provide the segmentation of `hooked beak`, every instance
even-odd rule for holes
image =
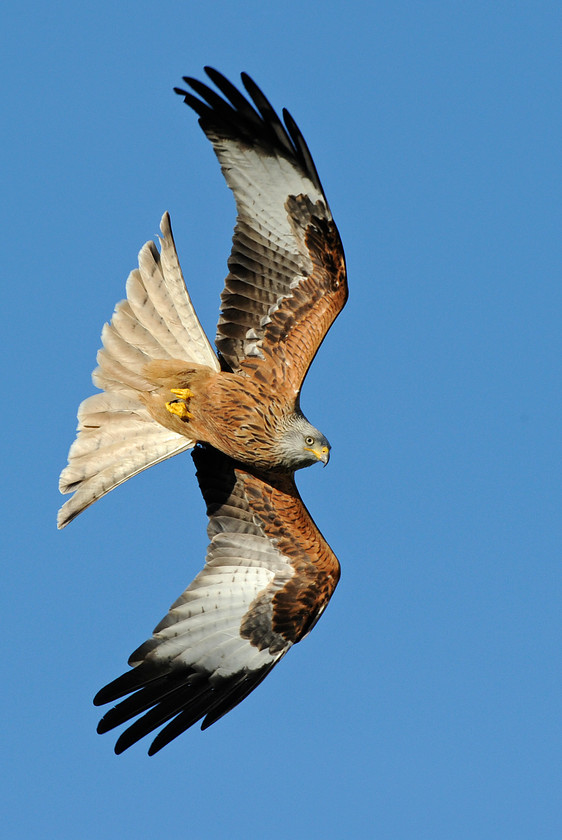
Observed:
[[[324,467],[328,464],[330,456],[330,448],[327,446],[317,447],[308,449],[318,460],[322,462]]]

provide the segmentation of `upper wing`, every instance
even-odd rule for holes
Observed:
[[[193,453],[199,484],[208,508],[210,542],[204,568],[175,603],[149,639],[128,659],[133,668],[101,690],[93,701],[99,706],[130,694],[106,714],[97,727],[102,733],[143,714],[121,734],[114,749],[119,753],[162,724],[166,724],[153,741],[148,753],[153,754],[203,717],[202,729],[208,727],[245,698],[264,678],[289,649],[309,632],[327,605],[339,579],[339,564],[303,505],[291,476],[271,482],[238,468],[230,459],[210,447],[198,447]]]
[[[347,299],[347,287],[344,254],[340,239],[308,148],[297,126],[287,111],[283,110],[284,126],[260,89],[245,73],[241,78],[253,105],[225,78],[214,69],[204,68],[225,98],[197,80],[185,77],[185,81],[201,98],[181,89],[175,89],[199,115],[201,127],[213,145],[228,185],[234,193],[238,214],[228,266],[229,270],[222,296],[216,343],[224,362],[232,370],[243,368],[246,360],[263,360],[267,368],[283,366],[283,378],[298,392],[311,362],[328,329]]]

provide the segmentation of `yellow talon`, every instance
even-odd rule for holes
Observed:
[[[172,414],[177,416],[181,419],[193,419],[193,414],[189,412],[186,403],[178,400],[174,400],[166,403],[166,409]]]
[[[171,393],[180,399],[173,400],[166,403],[166,409],[172,414],[177,416],[183,420],[188,420],[193,418],[193,414],[188,409],[186,401],[193,396],[193,392],[187,388],[180,388],[176,389],[171,389]]]
[[[181,399],[186,400],[193,396],[193,392],[187,388],[182,389],[171,389],[171,393],[177,397]]]

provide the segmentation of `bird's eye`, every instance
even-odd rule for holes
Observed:
[[[313,437],[309,436],[307,438],[306,436],[305,442],[307,446],[312,446],[314,443],[315,442]]]

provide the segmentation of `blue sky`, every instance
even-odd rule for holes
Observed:
[[[561,837],[561,420],[562,219],[560,3],[542,2],[243,2],[22,2],[2,12],[0,65],[2,72],[3,388],[4,674],[2,696],[5,820],[13,837],[75,837],[310,838],[375,837],[379,840],[493,840]],[[95,691],[115,676],[203,563],[206,522],[189,455],[177,458],[126,483],[60,533],[55,528],[58,477],[74,434],[76,406],[88,394],[102,323],[109,318],[142,243],[156,235],[161,214],[169,209],[187,282],[204,326],[213,337],[234,216],[234,204],[196,119],[171,91],[184,74],[199,76],[209,63],[233,79],[248,70],[276,106],[288,106],[307,138],[345,244],[351,297],[315,361],[303,391],[303,409],[334,446],[328,470],[310,469],[298,477],[302,496],[342,563],[342,582],[318,626],[243,704],[207,731],[191,730],[150,760],[144,742],[116,758],[111,735],[96,736]]]

